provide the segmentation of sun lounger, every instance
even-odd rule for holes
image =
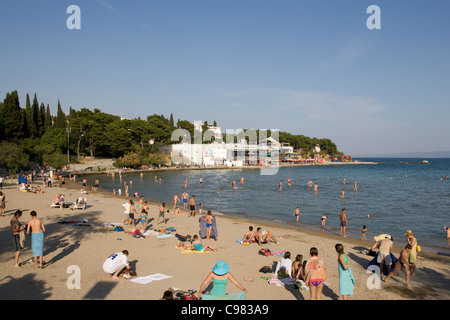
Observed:
[[[56,202],[52,202],[52,205],[51,203],[50,208],[60,208],[61,205],[59,204],[54,203]]]
[[[87,199],[85,198],[79,198],[72,208],[71,208],[72,210],[77,209],[81,209],[86,210],[87,206]]]

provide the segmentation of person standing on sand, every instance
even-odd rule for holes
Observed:
[[[159,223],[160,218],[162,218],[164,223],[165,224],[166,224],[165,213],[165,203],[162,203],[159,208],[159,215],[157,221],[157,226]]]
[[[317,248],[313,247],[310,250],[310,257],[307,262],[305,266],[305,279],[306,285],[308,285],[310,289],[310,300],[320,300],[323,288],[323,284],[326,280],[327,276],[327,271],[323,260],[318,257],[318,252]]]
[[[189,203],[190,213],[188,217],[195,217],[195,212],[196,206],[195,201],[195,197],[194,195],[190,198]]]
[[[188,197],[188,195],[186,191],[182,194],[183,206],[183,207],[186,211],[187,208],[189,195]]]
[[[5,201],[5,195],[0,190],[0,216],[5,216],[5,210],[6,206]]]
[[[208,210],[207,215],[205,218],[201,217],[202,220],[206,222],[206,236],[208,242],[210,239],[212,229],[214,218],[210,210]]]
[[[411,230],[407,230],[405,234],[407,237],[407,241],[410,246],[411,244],[411,250],[409,254],[408,261],[411,266],[411,274],[414,274],[416,269],[416,266],[415,266],[417,258],[417,240],[413,235],[412,231]]]
[[[130,224],[129,223],[130,215],[131,211],[131,207],[135,204],[134,203],[131,199],[126,203],[122,204],[122,209],[123,207],[125,216],[123,224],[126,225]]]
[[[410,244],[407,244],[404,249],[400,252],[400,254],[399,258],[396,263],[393,271],[386,277],[385,282],[386,283],[388,283],[388,280],[392,277],[396,275],[401,268],[405,273],[406,285],[408,288],[412,288],[409,281],[411,272],[410,271],[411,266],[409,262],[408,263],[409,255],[410,253],[412,248]]]
[[[347,223],[346,210],[345,208],[341,210],[340,217],[340,236],[342,237],[346,237],[346,229]]]
[[[18,261],[21,249],[25,248],[24,247],[23,242],[21,235],[27,227],[26,225],[22,225],[19,220],[19,219],[22,215],[22,211],[18,210],[14,213],[14,215],[10,223],[12,230],[15,249],[15,263],[14,267],[16,268],[19,267]]]
[[[177,202],[181,201],[180,200],[177,192],[175,196],[174,194],[173,203],[174,203],[173,210],[175,210],[177,205]]]
[[[348,255],[344,252],[344,248],[342,244],[336,244],[335,249],[338,254],[338,263],[339,285],[339,291],[343,299],[347,301],[349,296],[353,295],[354,279],[352,271],[350,267],[350,261]]]
[[[38,269],[38,257],[39,259],[39,268],[43,269],[42,268],[43,264],[43,257],[44,237],[45,227],[42,220],[38,219],[36,211],[31,211],[30,214],[32,218],[27,225],[27,234],[32,234],[32,248],[35,264],[35,268]]]

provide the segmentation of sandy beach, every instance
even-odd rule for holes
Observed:
[[[224,259],[231,267],[230,272],[248,291],[245,300],[309,300],[309,291],[296,289],[289,285],[277,286],[260,277],[272,276],[258,271],[264,266],[274,267],[281,257],[276,255],[264,256],[257,252],[262,248],[268,248],[273,251],[290,251],[293,260],[298,253],[308,260],[310,247],[316,247],[327,268],[328,275],[322,296],[323,300],[340,300],[337,258],[334,245],[341,242],[350,259],[355,281],[353,300],[409,300],[420,299],[443,300],[449,299],[450,258],[434,252],[421,252],[418,257],[417,271],[411,278],[412,288],[406,288],[404,274],[401,270],[389,283],[381,282],[379,289],[370,289],[367,283],[372,274],[366,271],[367,264],[373,257],[366,255],[367,249],[374,244],[372,239],[341,238],[331,233],[275,225],[231,217],[216,215],[219,239],[210,241],[211,246],[217,248],[217,252],[183,254],[177,246],[179,241],[176,237],[158,238],[152,234],[143,239],[133,238],[130,233],[114,231],[105,227],[104,223],[123,223],[124,215],[121,204],[130,199],[100,192],[90,191],[85,196],[76,189],[60,188],[43,188],[45,194],[26,193],[19,191],[17,184],[5,184],[2,191],[6,196],[6,217],[0,217],[0,299],[26,300],[30,299],[69,300],[123,299],[127,300],[160,299],[164,291],[170,288],[185,290],[197,290],[218,259]],[[26,263],[14,269],[14,253],[10,220],[17,209],[24,211],[20,220],[23,224],[30,220],[30,211],[35,210],[45,223],[44,268],[36,270],[33,263]],[[162,273],[171,277],[146,284],[137,283],[122,278],[115,280],[108,278],[102,269],[103,262],[111,254],[125,249],[129,251],[129,261],[138,278]],[[150,203],[150,229],[160,229],[171,226],[177,230],[171,234],[192,235],[199,233],[199,215],[189,219],[186,211],[181,215],[166,215],[167,225],[161,223],[156,226],[159,204]],[[269,230],[277,237],[279,244],[271,243],[260,246],[256,244],[244,245],[235,242],[248,230],[249,225]],[[49,208],[57,193],[65,194],[66,201],[73,202],[79,197],[87,197],[88,208],[84,210]],[[24,248],[21,252],[19,262],[25,262],[32,258],[31,237],[27,236]],[[70,283],[75,269],[80,272],[80,288],[71,288]],[[396,239],[393,253],[397,256],[406,243],[406,239]],[[87,220],[90,226],[81,226],[59,223],[65,221],[80,221]],[[228,293],[236,293],[240,289],[229,283],[227,289]]]

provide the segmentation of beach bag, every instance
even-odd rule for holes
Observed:
[[[114,229],[114,231],[121,232],[119,231],[124,231],[124,229],[120,226],[116,226]]]
[[[267,248],[263,249],[265,248],[259,250],[259,254],[266,256],[269,256],[271,253],[270,249]]]
[[[272,268],[268,266],[263,266],[259,271],[259,272],[266,273],[272,273]]]
[[[196,291],[194,290],[187,290],[189,291],[180,292],[175,295],[181,300],[199,300],[197,296],[195,294]]]

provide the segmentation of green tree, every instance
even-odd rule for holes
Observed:
[[[22,118],[22,112],[20,106],[19,99],[17,91],[15,91],[6,94],[3,105],[3,115],[5,130],[4,129],[6,139],[18,139],[22,137],[24,133],[21,127],[23,123]]]
[[[0,167],[8,168],[16,173],[21,169],[27,169],[29,165],[28,159],[29,159],[28,155],[24,152],[20,146],[16,144],[11,142],[4,141],[0,143]]]
[[[40,129],[39,124],[39,106],[36,93],[35,93],[32,106],[31,107],[31,119],[29,119],[30,123],[28,124],[30,129],[29,137],[33,138],[38,137]]]
[[[54,127],[57,128],[61,129],[66,128],[66,117],[61,107],[60,101],[58,99],[58,105],[56,118],[54,123]]]
[[[50,107],[48,103],[47,105],[44,120],[44,125],[46,130],[50,127],[52,126],[52,118],[50,110]]]

